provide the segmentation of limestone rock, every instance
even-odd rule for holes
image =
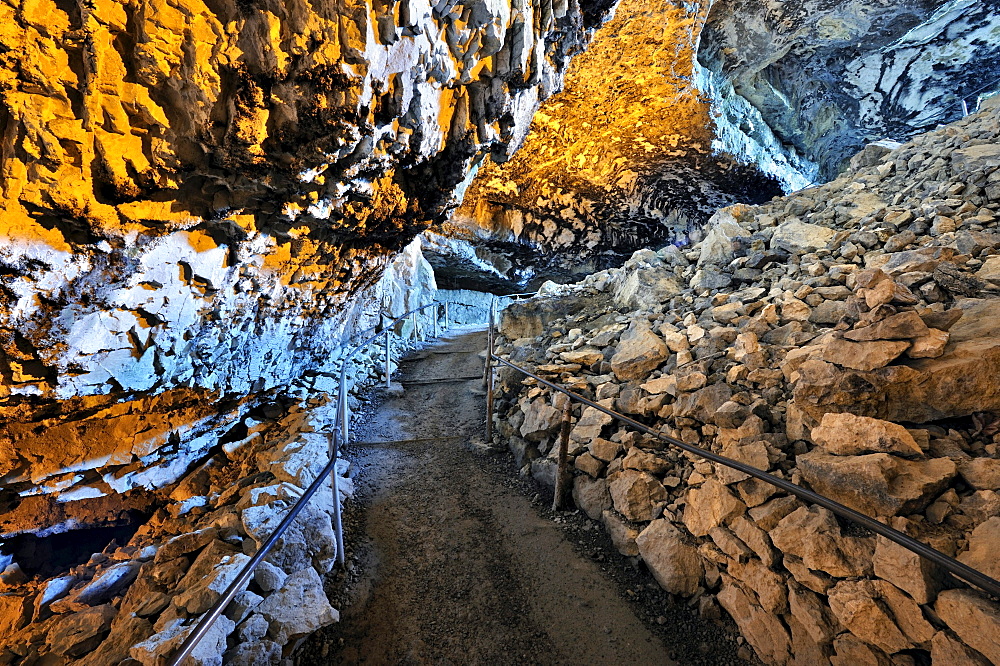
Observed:
[[[264,640],[240,644],[225,654],[225,663],[235,666],[277,666],[281,663],[282,649],[280,645],[270,640]]]
[[[613,506],[606,479],[600,478],[592,479],[586,476],[577,476],[574,480],[572,493],[574,502],[578,508],[582,509],[592,520],[599,520],[605,510]]]
[[[741,585],[730,576],[722,574],[722,588],[717,597],[720,604],[730,615],[739,627],[741,633],[766,663],[783,664],[787,662],[790,656],[790,637],[786,628],[779,617],[763,610],[756,602],[752,595],[743,589]]]
[[[287,644],[295,639],[339,620],[339,613],[329,605],[320,577],[312,567],[308,567],[289,575],[281,589],[269,596],[256,610],[261,615],[268,620],[270,626],[268,634],[275,642],[281,645]]]
[[[913,311],[906,311],[888,317],[863,328],[857,328],[844,334],[845,339],[858,342],[884,340],[910,340],[929,335],[930,330],[917,313]]]
[[[1000,459],[990,458],[974,458],[960,461],[958,469],[963,479],[972,487],[979,490],[1000,490]]]
[[[878,536],[873,562],[875,575],[895,585],[906,592],[919,604],[932,603],[942,585],[940,573],[934,565],[924,558],[886,538]],[[906,529],[904,525],[897,522],[893,527]]]
[[[997,557],[997,547],[1000,542],[1000,517],[992,517],[976,527],[968,538],[968,546],[967,550],[959,554],[957,560],[995,579],[1000,579],[1000,561]]]
[[[144,666],[160,666],[168,656],[174,654],[179,647],[193,630],[194,624],[185,624],[180,620],[175,619],[159,632],[129,649],[129,655]],[[221,666],[223,654],[227,647],[227,637],[234,631],[235,623],[221,615],[191,653],[191,659],[205,666]]]
[[[700,487],[688,489],[687,502],[683,517],[684,523],[690,532],[696,536],[706,536],[712,528],[720,525],[746,512],[746,506],[732,494],[730,490],[723,484],[711,478]]]
[[[683,534],[666,519],[652,521],[639,535],[636,540],[640,555],[661,587],[669,592],[683,596],[690,596],[696,591],[702,576],[702,562],[696,547],[686,542]]]
[[[953,664],[968,664],[972,666],[989,666],[989,662],[980,654],[949,635],[947,631],[939,631],[933,638],[931,644],[931,657],[932,663]]]
[[[778,248],[800,253],[814,250],[825,247],[835,234],[834,230],[814,224],[805,223],[793,218],[778,226],[775,230],[771,240],[771,248]]]
[[[617,305],[628,307],[635,310],[657,308],[681,292],[682,289],[672,270],[656,268],[647,270],[636,270],[629,273],[627,278],[618,284],[614,292],[614,300]]]
[[[632,326],[621,336],[618,347],[611,359],[612,370],[618,379],[625,381],[645,378],[652,371],[667,359],[669,352],[663,340],[651,330],[647,324],[637,323]]]
[[[112,621],[118,612],[111,604],[105,604],[71,614],[52,628],[47,635],[47,642],[54,653],[71,657],[78,657],[94,649],[110,629]]]
[[[525,412],[525,418],[519,430],[522,437],[530,442],[537,442],[557,429],[561,421],[561,415],[559,411],[548,403],[543,397],[531,402]]]
[[[866,371],[874,370],[885,366],[898,357],[909,348],[910,343],[906,341],[891,341],[853,342],[845,339],[833,338],[827,342],[823,349],[822,360],[852,369]]]
[[[962,589],[941,591],[934,606],[935,612],[963,642],[983,655],[992,663],[1000,663],[1000,611],[995,603],[988,601],[973,591]]]
[[[890,654],[912,647],[912,644],[898,627],[890,613],[877,602],[879,595],[873,582],[865,580],[858,581],[841,581],[829,593],[830,609],[842,625],[863,641],[877,646]]]
[[[616,548],[622,555],[629,556],[636,556],[640,554],[636,540],[640,533],[640,531],[634,528],[612,511],[604,511],[602,514],[602,519],[612,541]]]
[[[648,473],[634,470],[623,470],[610,484],[610,492],[613,499],[615,509],[629,520],[638,521],[648,521],[654,519],[662,507],[666,504],[667,494],[662,484],[655,477]]]
[[[869,551],[867,541],[841,535],[840,528],[833,513],[821,507],[800,507],[783,518],[769,533],[771,540],[780,551],[800,558],[809,569],[822,571],[839,578],[864,575],[870,568],[874,543]]]
[[[906,455],[922,455],[922,450],[913,437],[906,429],[899,425],[885,421],[846,413],[828,413],[823,416],[820,426],[812,430],[812,440],[826,451],[834,455],[855,455],[865,453],[894,453]]]
[[[942,491],[956,474],[956,465],[948,458],[912,461],[882,453],[854,456],[832,456],[817,450],[797,457],[797,463],[803,477],[814,490],[867,515],[888,517],[922,510]]]
[[[215,541],[200,554],[178,586],[179,593],[174,597],[174,604],[192,614],[202,613],[210,608],[219,598],[250,558],[220,541]]]
[[[680,396],[674,404],[674,417],[693,418],[704,423],[714,423],[715,415],[720,407],[732,398],[732,392],[728,385],[724,383],[710,385],[693,392]]]

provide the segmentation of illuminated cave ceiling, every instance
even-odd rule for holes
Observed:
[[[479,238],[485,262],[498,251],[516,254],[516,244],[528,245],[545,256],[516,259],[509,276],[554,266],[586,272],[616,262],[636,248],[685,238],[685,232],[700,227],[720,204],[766,200],[777,191],[775,180],[788,191],[834,177],[846,160],[869,142],[887,138],[900,141],[962,115],[961,97],[974,107],[977,95],[1000,86],[1000,16],[996,2],[952,1],[853,2],[722,0],[679,4],[625,0],[588,50],[572,62],[564,90],[544,104],[523,147],[505,164],[485,163],[444,233]],[[456,255],[432,246],[428,256],[443,269]]]

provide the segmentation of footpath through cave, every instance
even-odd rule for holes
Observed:
[[[346,510],[347,570],[329,580],[328,589],[342,613],[341,621],[311,636],[296,655],[296,664],[580,664],[608,664],[737,663],[737,645],[723,628],[697,618],[684,604],[674,605],[649,576],[633,567],[622,567],[606,536],[576,512],[554,513],[526,480],[518,478],[510,456],[483,446],[484,400],[481,377],[487,332],[481,327],[457,327],[403,360],[395,390],[381,396],[370,414],[362,417],[345,455],[357,465],[358,493]]]

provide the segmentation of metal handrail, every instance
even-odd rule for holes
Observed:
[[[1000,598],[1000,582],[989,576],[879,521],[824,496],[754,467],[682,441],[659,432],[627,416],[609,409],[592,400],[543,378],[536,374],[505,359],[494,353],[494,333],[495,321],[489,321],[488,378],[488,398],[493,397],[493,380],[492,361],[501,363],[541,383],[640,431],[688,452],[747,474],[788,492],[799,498],[823,507],[844,518],[853,521],[927,559],[967,582],[977,586]],[[492,400],[488,400],[487,428],[489,432],[492,419]]]
[[[334,523],[338,564],[344,564],[344,550],[339,497],[338,478],[336,471],[341,441],[348,442],[346,391],[346,371],[348,364],[360,350],[382,335],[380,331],[356,346],[342,361],[338,402],[333,432],[329,433],[330,443],[330,460],[304,492],[274,531],[245,565],[211,608],[204,614],[169,662],[169,666],[179,666],[190,654],[236,595],[243,591],[255,569],[266,556],[324,482],[327,475],[331,476],[333,485]],[[437,307],[443,304],[436,301],[411,310],[384,325],[386,344],[385,370],[387,385],[392,385],[389,375],[390,333],[395,325],[408,317],[412,317],[416,336],[416,314],[429,307]],[[348,340],[378,329],[379,323],[358,333],[352,334]],[[445,302],[445,329],[449,328],[448,308],[449,302]],[[438,330],[437,311],[434,317],[435,337]]]

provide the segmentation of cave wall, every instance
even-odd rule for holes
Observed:
[[[547,101],[535,118],[532,131],[521,150],[504,164],[484,164],[445,232],[456,236],[456,227],[487,229],[497,242],[528,245],[543,256],[536,269],[550,262],[570,270],[589,271],[619,263],[637,248],[686,238],[689,232],[701,226],[718,207],[740,200],[765,200],[782,191],[777,180],[712,152],[714,135],[711,102],[693,86],[695,49],[711,3],[644,2],[624,0],[585,54],[573,60],[564,90]]]
[[[867,143],[887,138],[899,142],[963,116],[962,100],[973,111],[980,93],[994,92],[1000,85],[1000,7],[996,0],[903,0],[879,3],[751,0],[718,0],[712,4],[698,48],[700,87],[712,96],[718,115],[719,138],[716,147],[750,161],[776,154],[783,156],[810,180],[828,181],[846,166],[846,161]]]
[[[408,303],[399,285],[433,286],[425,264],[404,254],[405,273],[381,281],[388,259],[454,203],[455,192],[477,155],[507,155],[522,141],[537,103],[559,88],[569,57],[582,48],[609,8],[598,2],[399,2],[136,0],[83,2],[0,2],[0,175],[0,487],[23,496],[42,492],[68,501],[171,482],[245,412],[242,402],[335,362],[341,338],[381,307]]]

